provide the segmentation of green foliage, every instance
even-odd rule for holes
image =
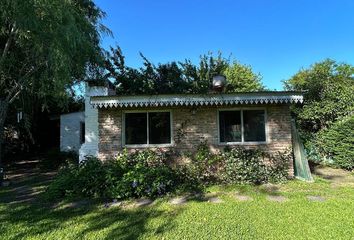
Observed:
[[[279,182],[287,180],[289,164],[291,157],[291,153],[279,153],[276,155],[271,155],[267,154],[260,150],[250,150],[242,148],[234,148],[229,151],[225,152],[224,157],[224,169],[222,175],[222,180],[227,183],[239,183],[243,184],[245,183],[260,184],[268,182]],[[265,161],[269,161],[268,165]]]
[[[47,1],[42,0],[38,1],[30,0],[26,1],[16,0],[3,0],[0,4],[0,73],[1,78],[0,85],[0,97],[4,98],[8,96],[13,97],[19,90],[30,91],[45,100],[45,96],[60,96],[65,93],[66,87],[75,82],[75,80],[86,76],[88,65],[97,64],[101,61],[101,50],[99,46],[100,33],[109,31],[99,23],[104,14],[92,1],[63,1],[59,0]]]
[[[63,198],[64,196],[68,197],[73,195],[77,177],[77,170],[78,172],[77,166],[71,165],[61,168],[60,169],[57,176],[46,189],[46,193],[45,197],[50,200],[59,199]]]
[[[171,156],[167,153],[161,151],[143,150],[130,153],[125,149],[115,160],[103,162],[95,158],[90,158],[77,165],[73,164],[69,164],[61,169],[56,179],[52,182],[47,191],[49,198],[58,198],[70,196],[99,197],[99,198],[122,199],[140,197],[156,197],[172,192],[190,190],[196,191],[209,184],[214,183],[252,183],[256,184],[268,182],[277,182],[286,180],[288,174],[289,154],[268,155],[259,150],[246,150],[242,148],[238,148],[232,149],[224,153],[211,153],[206,143],[202,142],[194,154],[190,154],[191,160],[188,164],[172,168],[168,163]],[[265,163],[265,159],[269,161],[268,165]]]
[[[321,154],[323,158],[328,158],[333,160],[333,164],[342,168],[350,170],[354,170],[354,116],[350,116],[343,119],[334,123],[327,129],[325,129],[318,133],[316,137],[315,143]]]
[[[211,153],[207,144],[204,142],[198,146],[197,150],[194,154],[190,154],[190,162],[184,166],[183,171],[184,178],[199,185],[214,183],[223,183],[232,184],[234,183],[243,184],[247,183],[258,184],[269,182],[282,182],[287,180],[289,167],[292,156],[290,151],[286,151],[282,153],[273,154],[269,154],[261,150],[248,150],[242,147],[232,148],[225,148],[223,152]]]
[[[202,184],[215,183],[219,181],[219,177],[220,171],[222,167],[222,155],[217,153],[212,153],[209,148],[207,142],[203,142],[197,147],[197,151],[193,154],[191,154],[190,161],[186,167],[186,175],[188,174],[189,176],[194,182]]]
[[[163,153],[155,153],[150,150],[138,151],[133,153],[129,153],[125,150],[117,159],[103,162],[95,158],[89,158],[78,165],[67,165],[60,171],[57,177],[49,187],[47,191],[49,198],[57,198],[71,196],[98,197],[99,198],[115,198],[119,199],[123,198],[140,197],[146,196],[151,197],[159,196],[176,190],[179,182],[175,171],[166,164]]]
[[[251,183],[258,184],[263,183],[267,181],[266,176],[267,171],[266,166],[264,163],[263,154],[260,150],[246,150],[242,148],[234,148],[225,153],[225,161],[224,172],[222,177],[224,182],[231,183]]]
[[[348,115],[354,111],[354,68],[352,65],[341,63],[337,63],[332,60],[327,60],[314,64],[308,69],[301,70],[290,79],[284,82],[286,89],[290,90],[305,91],[304,98],[304,105],[301,107],[296,107],[294,110],[297,116],[297,121],[303,131],[316,132],[327,127],[332,123],[341,118]]]
[[[352,142],[351,135],[352,131],[351,120],[346,119],[354,113],[354,68],[351,64],[339,63],[329,59],[312,65],[309,69],[302,69],[290,79],[285,82],[285,87],[290,90],[296,90],[305,91],[304,98],[304,105],[293,108],[299,126],[304,140],[309,159],[316,162],[328,163],[348,169],[353,169],[353,163]]]
[[[143,60],[143,67],[137,69],[129,67],[125,65],[125,58],[120,47],[112,48],[106,54],[106,68],[108,71],[107,77],[115,79],[117,86],[117,94],[157,94],[208,93],[211,89],[211,81],[213,76],[217,74],[221,74],[225,73],[229,81],[228,91],[232,92],[255,91],[263,89],[260,75],[253,72],[250,66],[243,65],[235,61],[231,64],[228,58],[223,57],[221,53],[215,56],[210,52],[201,56],[197,65],[187,59],[182,62],[174,62],[155,65],[148,60],[144,55],[140,54]]]
[[[254,73],[251,67],[251,66],[240,64],[239,62],[235,61],[233,63],[228,66],[227,67],[224,72],[223,72],[227,79],[228,83],[227,91],[230,92],[250,92],[264,90],[264,87],[261,82],[261,78],[262,78],[258,72],[258,74]]]
[[[36,109],[47,110],[50,100],[55,101],[56,105],[63,106],[67,103],[68,89],[80,80],[91,77],[90,73],[95,73],[98,66],[102,65],[103,58],[99,44],[100,34],[110,32],[100,22],[104,14],[95,4],[92,0],[83,1],[79,0],[64,1],[60,0],[25,0],[1,0],[0,5],[0,166],[1,162],[4,123],[7,117],[9,105],[14,104],[19,108],[29,110],[25,114],[34,116],[37,112],[31,112],[32,108],[25,108],[26,103],[37,103]],[[30,118],[25,117],[27,129]]]
[[[280,182],[284,182],[288,179],[289,171],[289,165],[293,158],[293,156],[292,151],[288,150],[287,150],[283,152],[278,152],[275,154],[271,155],[266,153],[266,157],[269,162],[267,166],[267,176],[268,182],[276,183]]]

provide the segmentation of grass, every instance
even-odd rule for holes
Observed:
[[[333,186],[331,179],[316,177],[314,183],[307,183],[294,180],[284,184],[272,186],[214,186],[207,189],[209,193],[216,194],[222,199],[224,203],[213,203],[196,199],[179,206],[169,204],[167,197],[156,201],[150,206],[136,208],[120,207],[105,208],[102,203],[94,202],[73,207],[67,202],[61,202],[55,206],[51,203],[44,202],[40,196],[28,202],[15,202],[19,194],[18,186],[28,186],[28,190],[41,190],[45,185],[40,176],[33,176],[16,185],[0,189],[0,239],[354,239],[354,188],[350,185]],[[266,198],[270,195],[278,195],[285,196],[288,200],[284,202],[271,202]],[[233,197],[236,193],[252,197],[252,201],[240,201]],[[309,201],[306,196],[320,196],[327,200],[323,202]]]

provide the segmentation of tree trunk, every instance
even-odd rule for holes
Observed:
[[[5,120],[7,116],[7,113],[9,102],[5,100],[0,100],[0,170],[3,166],[2,162],[3,158],[3,146],[4,134],[4,130]],[[0,180],[1,182],[1,178]]]

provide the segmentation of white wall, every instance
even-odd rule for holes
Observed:
[[[92,107],[90,103],[90,97],[95,96],[107,96],[109,93],[107,87],[90,87],[86,84],[85,101],[85,115],[84,113],[85,121],[85,143],[81,147],[79,153],[79,160],[82,161],[84,160],[86,156],[93,156],[98,157],[98,110]]]
[[[60,116],[60,150],[63,151],[74,151],[78,153],[81,145],[80,138],[81,134],[80,123],[85,121],[84,112],[73,112],[75,113],[64,114]]]

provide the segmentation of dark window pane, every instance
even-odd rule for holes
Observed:
[[[170,117],[170,113],[168,112],[150,112],[148,113],[149,117],[149,143],[152,144],[164,144],[171,143],[171,134]]]
[[[147,113],[126,113],[125,116],[125,143],[128,144],[147,144]]]
[[[85,141],[85,124],[84,122],[80,122],[80,142],[82,145]]]
[[[241,140],[241,116],[240,111],[220,111],[219,114],[219,120],[220,138],[220,142],[240,142]]]
[[[254,141],[266,141],[265,134],[265,115],[264,110],[246,110],[244,111],[243,112],[244,134],[244,141],[249,141],[247,142]]]

